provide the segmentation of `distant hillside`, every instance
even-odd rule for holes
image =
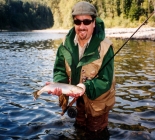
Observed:
[[[107,28],[114,27],[136,27],[140,24],[153,12],[155,3],[155,0],[84,0],[90,2],[96,7],[96,8],[98,12],[98,16],[102,19],[103,19]],[[51,8],[54,16],[54,27],[57,28],[61,27],[64,28],[68,28],[72,26],[73,25],[72,21],[71,12],[73,5],[80,0],[53,0],[53,4],[51,4]],[[150,26],[155,27],[155,16],[153,16],[149,19],[148,26]]]
[[[73,26],[72,18],[71,13],[73,5],[79,1],[81,0],[0,0],[0,29],[21,30],[45,29],[48,28],[60,28],[67,29]],[[140,25],[154,10],[155,0],[85,0],[93,4],[96,8],[98,12],[98,16],[102,19],[104,20],[106,28],[115,27],[136,27]],[[153,16],[149,19],[148,26],[155,27],[155,16]]]

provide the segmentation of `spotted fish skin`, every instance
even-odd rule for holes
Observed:
[[[50,91],[53,92],[55,88],[61,88],[62,89],[62,93],[65,94],[71,93],[78,94],[83,92],[83,89],[80,87],[73,85],[61,83],[53,83],[49,84],[41,88],[40,90],[36,91],[33,93],[35,101],[42,93]]]

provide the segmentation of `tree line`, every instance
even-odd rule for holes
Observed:
[[[71,14],[72,8],[74,4],[82,0],[26,0],[0,0],[0,29],[15,30],[25,30],[44,29],[53,27],[56,28],[69,28],[73,26],[72,18]],[[146,19],[154,10],[155,0],[84,0],[91,3],[96,7],[98,14],[99,17],[104,20],[106,26],[109,27],[119,26],[126,27],[132,27],[136,26]],[[155,27],[155,16],[152,16],[150,20],[149,19],[150,24],[148,25]]]
[[[53,15],[51,9],[46,5],[44,5],[38,2],[30,1],[25,2],[18,0],[7,0],[3,1],[1,0],[0,3],[0,29],[13,30],[13,31],[26,30],[43,29],[52,27],[54,23],[53,19]]]
[[[117,26],[128,27],[139,26],[137,25],[143,22],[153,11],[154,10],[155,0],[84,0],[91,3],[96,7],[98,14],[99,17],[104,20],[106,27],[112,27]],[[71,14],[72,8],[74,4],[82,0],[67,0],[69,1],[63,0],[52,0],[53,4],[51,5],[52,11],[54,15],[54,20],[55,22],[54,27],[58,28],[59,27],[68,28],[72,26],[73,24]],[[150,20],[149,19],[150,25],[155,27],[155,16],[152,16]]]

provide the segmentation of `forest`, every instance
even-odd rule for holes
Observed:
[[[50,28],[61,29],[59,28],[66,29],[70,28],[74,25],[73,24],[71,13],[73,5],[79,1],[82,1],[80,0],[0,0],[0,30],[20,31],[33,30],[38,30]],[[93,4],[96,8],[98,13],[98,17],[99,17],[104,20],[104,21],[106,28],[117,27],[136,27],[144,21],[154,10],[155,4],[155,0],[84,0]],[[155,16],[153,16],[149,19],[148,26],[155,27]]]

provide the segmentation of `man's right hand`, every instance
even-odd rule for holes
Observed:
[[[48,91],[48,94],[57,95],[58,96],[62,95],[62,89],[57,87],[57,88],[54,89],[54,91]],[[46,82],[46,85],[52,84],[52,82]]]
[[[48,91],[48,94],[57,95],[58,96],[62,95],[62,89],[60,88],[55,88],[54,91]]]

